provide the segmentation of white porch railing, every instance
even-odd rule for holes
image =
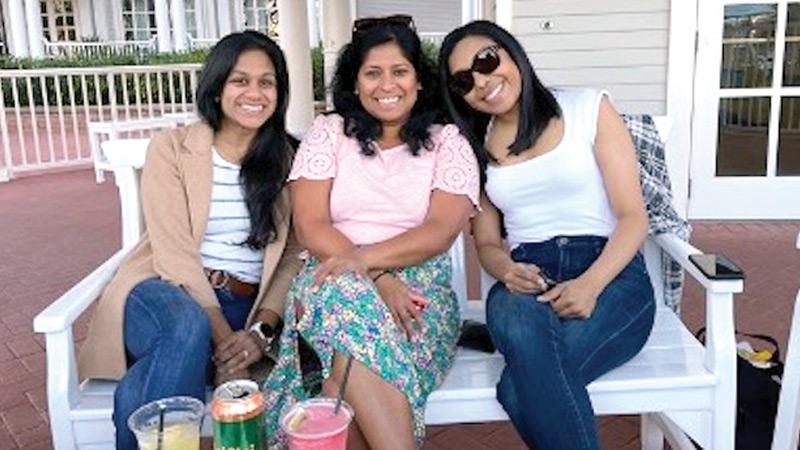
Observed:
[[[190,50],[203,49],[212,47],[220,40],[217,38],[195,38],[189,35],[187,38]]]
[[[201,64],[179,64],[148,66],[117,66],[94,68],[56,68],[25,70],[0,70],[0,146],[0,181],[8,180],[16,174],[60,168],[76,165],[91,164],[92,158],[87,129],[88,122],[111,122],[158,117],[164,114],[190,112],[194,110],[194,95]]]
[[[124,55],[148,53],[155,53],[157,48],[156,45],[156,35],[149,40],[127,41],[108,41],[86,42],[51,42],[43,38],[45,54],[52,57],[73,57],[77,56],[88,57],[95,57],[115,55]]]
[[[447,33],[443,32],[418,32],[420,39],[424,42],[428,42],[432,43],[438,47],[440,46],[443,40]]]

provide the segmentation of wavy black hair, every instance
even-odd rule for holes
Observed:
[[[412,64],[421,87],[415,104],[412,109],[409,119],[400,132],[400,139],[407,144],[412,155],[418,155],[421,148],[432,149],[430,138],[429,127],[438,121],[441,115],[441,109],[438,104],[439,97],[435,70],[432,63],[425,58],[419,37],[410,26],[389,22],[361,31],[354,31],[351,42],[341,50],[332,84],[334,111],[344,118],[344,133],[349,137],[354,137],[359,141],[362,153],[371,156],[375,154],[373,145],[382,135],[382,125],[380,121],[369,114],[364,108],[355,92],[356,83],[359,71],[369,50],[377,46],[392,42],[396,43],[403,54]]]
[[[472,109],[461,96],[454,95],[447,87],[451,76],[449,68],[448,60],[457,44],[463,39],[469,36],[479,35],[487,37],[499,45],[508,53],[520,72],[521,80],[521,93],[517,133],[514,141],[508,148],[511,154],[516,155],[533,146],[552,118],[561,117],[561,110],[553,94],[539,80],[522,46],[509,32],[492,22],[481,20],[468,23],[450,32],[443,41],[439,55],[439,80],[443,88],[444,102],[453,120],[470,142],[483,169],[491,157],[484,145],[487,129],[491,116]]]
[[[228,34],[216,44],[209,54],[199,80],[196,95],[198,113],[215,131],[219,131],[223,120],[223,113],[219,100],[226,82],[242,53],[252,50],[264,51],[275,67],[277,102],[274,113],[259,129],[241,163],[240,178],[245,203],[249,213],[251,226],[249,235],[243,244],[254,249],[262,249],[277,237],[277,223],[284,218],[276,216],[275,206],[288,175],[293,155],[294,142],[287,133],[285,126],[289,92],[289,79],[284,55],[276,43],[265,35],[254,30]]]

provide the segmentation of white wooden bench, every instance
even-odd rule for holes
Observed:
[[[113,169],[101,150],[102,142],[109,140],[126,139],[135,137],[148,138],[157,130],[188,124],[198,119],[195,113],[191,112],[173,112],[154,117],[106,121],[88,121],[87,128],[93,164],[97,184],[105,181],[104,172]]]
[[[664,249],[684,267],[706,290],[707,347],[703,347],[669,308],[658,307],[653,331],[643,350],[632,360],[590,384],[589,390],[594,408],[598,415],[637,414],[642,416],[642,448],[661,449],[665,436],[673,448],[694,449],[687,435],[705,448],[732,449],[734,440],[735,408],[735,354],[733,294],[743,291],[743,282],[739,280],[715,281],[705,278],[688,260],[688,255],[702,252],[674,236],[662,235],[649,238],[643,250],[660,305],[662,279],[659,248]],[[78,381],[71,324],[96,300],[142,232],[138,192],[138,171],[144,163],[146,141],[131,142],[107,141],[103,148],[120,190],[123,228],[123,248],[33,319],[35,332],[46,333],[48,409],[54,446],[57,450],[113,448],[113,425],[111,419],[114,383],[100,380]],[[425,421],[431,425],[509,420],[494,395],[495,388],[504,364],[501,356],[459,348],[455,364],[442,386],[429,397]],[[463,317],[481,319],[484,314],[483,300],[467,301],[466,262],[463,236],[450,249],[454,265],[453,285],[460,300]],[[482,290],[484,294],[490,286],[484,279]]]

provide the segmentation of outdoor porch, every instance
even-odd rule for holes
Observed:
[[[47,405],[44,384],[45,368],[43,339],[32,332],[31,322],[34,315],[119,248],[120,243],[118,197],[114,183],[96,184],[91,169],[22,178],[0,185],[0,204],[3,208],[0,224],[0,275],[4,281],[0,291],[0,450],[33,449],[51,449],[47,419]],[[738,329],[774,335],[785,349],[794,296],[800,282],[797,271],[800,266],[800,255],[794,247],[800,221],[768,222],[695,222],[692,243],[709,252],[725,253],[742,266],[747,276],[745,292],[736,298],[736,324]],[[509,423],[430,427],[425,449],[524,449]],[[639,449],[637,417],[601,418],[600,426],[604,449]],[[690,284],[684,295],[684,319],[691,329],[696,329],[701,321],[703,300],[699,286]],[[75,327],[76,342],[83,341],[87,331],[88,317],[82,317]]]

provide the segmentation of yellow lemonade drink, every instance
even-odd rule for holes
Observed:
[[[198,450],[200,445],[200,440],[199,429],[195,424],[183,423],[174,423],[165,425],[163,432],[161,450]],[[139,450],[158,450],[158,427],[155,426],[150,429],[144,431],[144,439],[139,438]]]
[[[127,421],[129,427],[136,436],[139,450],[200,450],[200,428],[205,410],[205,404],[199,400],[189,397],[179,396],[155,400],[140,407],[131,414]]]

